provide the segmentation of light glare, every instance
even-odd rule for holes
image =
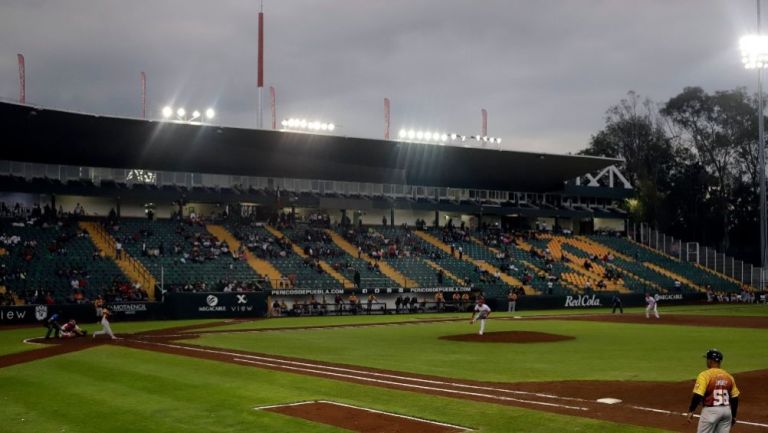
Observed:
[[[165,106],[162,110],[162,114],[164,118],[169,118],[173,113],[173,111],[171,107],[169,106]]]
[[[745,35],[740,39],[739,43],[742,57],[742,61],[746,69],[763,68],[768,60],[768,36],[758,35]]]

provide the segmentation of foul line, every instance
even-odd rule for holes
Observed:
[[[321,403],[367,411],[368,412],[386,415],[416,421],[428,423],[441,426],[465,430],[466,431],[474,431],[474,429],[463,426],[455,425],[422,418],[399,414],[390,412],[382,411],[370,408],[347,404],[326,400],[313,400],[309,401],[305,401],[290,403],[265,406],[255,407],[254,410],[263,410],[275,408],[299,406],[308,404]]]
[[[360,373],[372,376],[410,381],[430,384],[435,385],[443,385],[461,388],[480,390],[487,390],[491,389],[505,393],[564,400],[584,402],[592,402],[590,400],[572,397],[563,397],[550,394],[506,389],[487,386],[481,386],[450,382],[397,375],[357,369],[338,367],[282,359],[249,354],[244,354],[213,350],[192,346],[176,345],[164,343],[146,342],[149,344],[153,344],[185,349],[195,350],[219,354],[223,354],[265,361],[278,362],[307,367],[351,373]]]
[[[630,407],[636,409],[671,415],[679,415],[686,416],[688,413],[682,413],[671,411],[644,407],[640,406],[628,405]],[[760,427],[768,428],[768,424],[759,423],[747,421],[737,420],[737,424],[742,424]],[[700,419],[700,415],[694,414],[693,416]]]
[[[343,374],[307,368],[303,368],[277,364],[261,361],[255,361],[238,358],[234,358],[233,361],[243,362],[274,367],[279,368],[314,373],[330,376],[340,377],[357,380],[419,389],[442,392],[493,399],[505,401],[513,401],[526,404],[533,404],[563,408],[587,411],[588,408],[563,405],[558,404],[528,400],[471,392],[447,389],[411,384],[400,382],[387,381],[379,379],[360,377],[353,377]]]
[[[168,347],[178,349],[232,356],[235,361],[286,369],[314,373],[323,375],[370,382],[434,391],[440,391],[454,394],[486,398],[498,400],[547,406],[586,411],[588,408],[576,406],[571,406],[545,402],[466,391],[446,389],[429,386],[412,384],[364,377],[351,376],[347,373],[363,374],[373,376],[388,377],[402,381],[423,382],[458,387],[466,387],[505,392],[516,394],[537,395],[533,393],[492,388],[485,388],[448,382],[432,381],[358,370],[312,364],[244,354],[164,343],[139,341],[146,344]],[[555,398],[566,400],[572,399],[541,394],[540,397]],[[318,370],[318,368],[345,372],[345,374],[328,371]],[[287,364],[299,365],[292,366]]]
[[[321,370],[316,370],[316,368],[404,380],[408,381],[450,386],[458,388],[479,389],[514,394],[583,402],[591,402],[591,400],[569,397],[563,397],[549,394],[521,391],[490,387],[482,387],[473,385],[416,378],[339,367],[327,366],[260,356],[236,353],[219,350],[214,350],[197,347],[146,341],[134,340],[140,343],[162,346],[178,349],[232,356],[234,361],[285,369],[312,373],[343,378],[419,389],[486,398],[504,401],[512,401],[521,403],[563,408],[575,410],[588,411],[586,407],[564,405],[553,403],[530,400],[473,392],[439,388],[428,386],[361,377]],[[682,415],[678,412],[627,404],[626,407],[644,411],[676,415]],[[736,423],[759,427],[768,428],[768,424],[740,420]],[[285,364],[293,364],[301,367],[290,366]]]

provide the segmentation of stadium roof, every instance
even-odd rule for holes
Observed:
[[[471,148],[265,130],[258,130],[90,115],[0,102],[0,126],[3,132],[3,159],[9,160],[51,164],[254,176],[296,178],[535,192],[562,192],[565,181],[617,163],[616,159]]]

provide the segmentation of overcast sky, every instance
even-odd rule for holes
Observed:
[[[632,90],[661,102],[693,84],[711,91],[746,86],[754,90],[755,74],[742,69],[737,42],[740,34],[756,30],[754,0],[500,0],[496,1],[416,0],[265,0],[265,85],[277,87],[278,119],[294,116],[330,120],[340,125],[340,135],[383,138],[383,97],[392,99],[392,133],[403,127],[426,128],[468,134],[480,132],[482,107],[489,111],[489,134],[502,137],[506,148],[562,153],[579,151],[602,125],[605,110]],[[27,65],[27,101],[34,104],[81,111],[136,117],[140,115],[139,71],[147,72],[150,111],[155,117],[166,104],[182,105],[188,109],[212,106],[218,111],[217,124],[246,127],[256,126],[257,17],[259,1],[229,0],[119,0],[0,0],[0,98],[14,100],[18,97],[16,52],[25,54]],[[270,124],[268,92],[265,88],[265,126]]]

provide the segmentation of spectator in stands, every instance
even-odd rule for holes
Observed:
[[[368,295],[367,300],[367,314],[370,315],[372,310],[372,307],[373,303],[377,301],[377,300],[376,296],[372,293]]]
[[[359,300],[357,296],[353,293],[348,297],[349,308],[353,315],[358,313],[359,304]]]
[[[356,269],[355,268],[353,280],[354,278],[354,284],[357,289],[361,288],[361,277],[360,272]]]

